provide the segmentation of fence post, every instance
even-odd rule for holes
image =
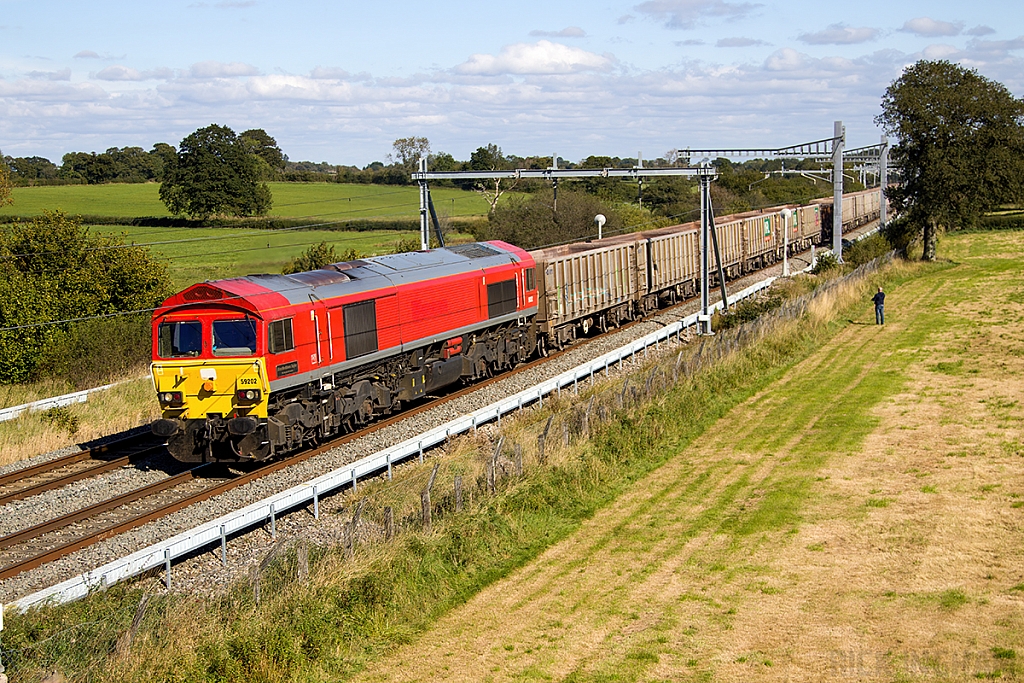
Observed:
[[[563,418],[562,422],[563,442],[564,446],[567,447],[570,445],[570,440],[569,427],[567,421]]]
[[[309,549],[307,543],[303,542],[299,544],[297,551],[297,572],[296,577],[299,582],[304,582],[308,579],[309,573]]]
[[[435,463],[430,476],[426,487],[421,493],[421,512],[424,531],[430,533],[432,526],[431,504],[430,493],[436,478],[440,463]]]
[[[261,598],[260,593],[261,593],[260,578],[261,574],[259,565],[254,565],[250,567],[249,573],[252,586],[254,602],[258,607]]]
[[[385,541],[391,541],[394,537],[394,520],[393,509],[390,505],[384,508],[384,513]]]

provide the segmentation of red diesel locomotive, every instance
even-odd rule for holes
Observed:
[[[357,260],[294,275],[256,275],[197,284],[168,299],[153,315],[153,378],[164,416],[153,424],[153,433],[166,438],[172,456],[187,463],[214,460],[260,460],[368,422],[375,415],[397,412],[401,405],[456,382],[486,376],[528,359],[538,344],[532,323],[538,304],[534,258],[529,253],[504,242],[494,241]]]

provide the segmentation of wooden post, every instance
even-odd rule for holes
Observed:
[[[563,418],[562,423],[563,441],[563,445],[567,448],[570,444],[570,436],[568,422]]]
[[[455,509],[456,512],[461,512],[463,507],[462,488],[462,475],[456,475],[454,481]]]
[[[514,448],[514,460],[515,474],[518,478],[523,476],[523,469],[522,446],[517,443]]]
[[[596,395],[591,397],[585,410],[583,417],[583,432],[588,439],[590,436],[590,419],[596,397]]]
[[[119,636],[115,644],[115,654],[122,657],[127,655],[136,636],[146,612],[150,596],[148,593],[143,595],[132,621],[129,630]]]
[[[421,493],[421,511],[424,531],[430,533],[432,526],[432,519],[431,500],[430,496],[431,490],[436,478],[440,463],[435,463],[430,476],[426,487]]]
[[[538,436],[538,443],[537,447],[538,453],[538,463],[543,465],[546,461],[545,448],[545,434],[543,433]]]
[[[304,542],[299,544],[297,551],[297,579],[299,582],[303,582],[307,580],[309,575],[309,549],[307,544]]]
[[[486,466],[486,484],[488,492],[493,495],[495,492],[495,476],[494,459],[488,459]]]
[[[391,541],[394,537],[394,521],[393,510],[391,506],[384,507],[384,513],[385,541]]]
[[[261,598],[260,593],[261,590],[260,581],[261,574],[259,565],[255,565],[250,568],[250,579],[252,586],[254,601],[257,607],[260,603]]]
[[[362,512],[365,506],[367,499],[363,498],[357,505],[350,523],[351,530],[350,535],[350,544],[353,554],[357,543],[358,535],[357,534]]]
[[[429,490],[425,490],[421,491],[421,510],[423,529],[425,532],[430,533],[432,529],[430,494]]]
[[[344,552],[346,559],[351,559],[354,555],[354,525],[350,522],[343,523],[343,542]]]
[[[680,366],[682,362],[683,356],[683,351],[680,351],[678,355],[674,366],[673,373],[673,382],[677,382],[679,373]]]
[[[492,486],[496,486],[498,475],[498,466],[505,439],[503,434],[499,439],[492,456]]]

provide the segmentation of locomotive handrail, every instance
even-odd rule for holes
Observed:
[[[443,443],[451,436],[471,431],[481,425],[500,420],[502,416],[596,375],[612,366],[647,350],[698,324],[698,314],[692,314],[625,345],[527,389],[422,433],[412,438],[222,516],[58,584],[31,594],[11,603],[20,612],[47,602],[64,603],[84,597],[93,589],[104,588],[147,571],[163,566],[169,575],[174,560],[215,544],[224,544],[229,536],[274,521],[282,512],[312,504],[315,517],[319,515],[319,497],[347,486],[357,487],[359,479],[385,472],[390,476],[392,464],[415,457],[422,459],[424,450]],[[770,286],[777,278],[770,277],[734,294],[733,301],[745,299]],[[720,300],[710,306],[712,311],[722,308]]]

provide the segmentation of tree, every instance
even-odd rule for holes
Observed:
[[[0,153],[0,207],[14,203],[13,202],[12,189],[10,176],[10,172],[5,162],[2,153]]]
[[[389,156],[390,160],[409,173],[416,172],[418,168],[418,162],[421,157],[430,157],[430,144],[428,138],[412,136],[412,137],[396,139],[393,143],[393,151]]]
[[[164,178],[159,191],[161,199],[173,214],[205,219],[214,214],[227,214],[237,216],[265,215],[272,205],[272,197],[268,185],[260,180],[260,167],[257,158],[229,127],[214,124],[198,130],[183,139],[173,163],[164,167]]]
[[[262,129],[250,129],[240,134],[239,138],[244,144],[250,153],[259,158],[266,166],[261,175],[269,180],[275,173],[279,173],[285,169],[287,161],[287,156],[283,154],[275,139]]]
[[[909,67],[888,87],[881,101],[882,112],[875,120],[886,132],[897,139],[889,157],[900,170],[902,185],[888,189],[887,195],[901,219],[893,222],[889,236],[894,245],[907,245],[920,234],[923,242],[923,259],[935,260],[937,235],[941,229],[965,228],[975,225],[982,214],[1003,202],[1020,198],[1024,187],[1024,127],[1024,102],[1014,98],[1004,86],[970,70],[946,61],[922,60]]]
[[[484,147],[480,147],[471,154],[469,165],[471,170],[504,170],[509,168],[510,164],[502,153],[501,148],[494,144],[490,143]],[[488,181],[480,181],[473,188],[486,199],[490,205],[489,216],[493,216],[500,198],[505,193],[515,188],[518,179],[506,184],[503,188],[503,179],[493,179]]]

